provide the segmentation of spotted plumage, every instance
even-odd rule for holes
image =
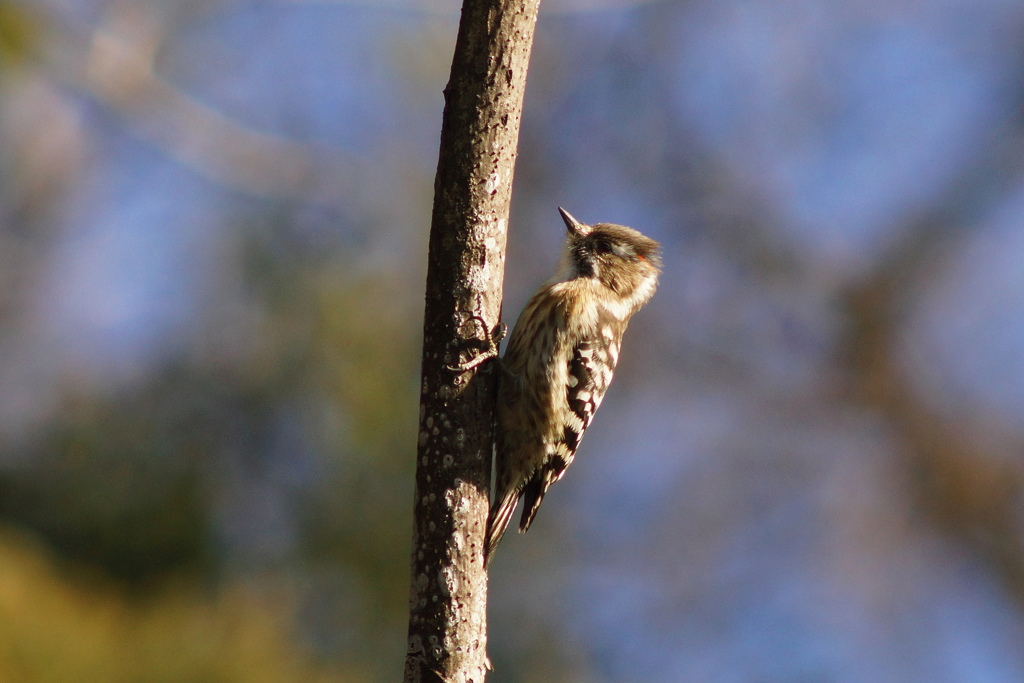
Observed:
[[[485,557],[488,562],[506,529],[521,497],[524,503],[519,531],[528,530],[549,487],[564,475],[609,386],[620,351],[622,337],[631,316],[649,300],[655,291],[660,265],[657,242],[628,227],[611,224],[585,225],[559,208],[567,229],[566,245],[558,272],[535,293],[516,322],[502,361],[503,372],[498,394],[495,466],[497,484],[488,522]]]

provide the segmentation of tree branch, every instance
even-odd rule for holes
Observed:
[[[1024,176],[1024,118],[1014,115],[952,182],[937,202],[910,224],[901,243],[862,282],[843,293],[841,299],[850,323],[843,360],[851,379],[849,398],[884,416],[896,430],[907,455],[918,506],[937,527],[951,533],[971,547],[996,570],[1018,601],[1024,604],[1024,535],[1020,530],[1020,503],[1024,496],[1024,471],[1019,462],[986,451],[986,443],[977,438],[980,429],[972,415],[943,415],[926,401],[910,380],[900,354],[902,332],[917,293],[943,272],[945,262],[960,249],[996,198],[1012,193]],[[1024,101],[1023,92],[1017,94],[1017,101]]]
[[[465,373],[451,368],[492,350],[491,332],[499,323],[507,223],[523,95],[539,0],[465,0],[449,83],[447,87],[429,245],[415,502],[409,639],[404,681],[483,681],[486,673],[486,575],[483,565],[483,541],[488,509],[496,376],[485,363]]]

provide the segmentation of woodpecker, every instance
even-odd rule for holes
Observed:
[[[609,223],[583,224],[559,206],[567,230],[565,246],[557,272],[532,296],[515,324],[503,358],[496,411],[495,494],[489,514],[485,548],[485,565],[489,562],[508,525],[520,499],[525,500],[519,530],[524,533],[529,528],[549,487],[563,476],[612,379],[628,320],[652,298],[656,288],[661,265],[659,243],[628,227]]]

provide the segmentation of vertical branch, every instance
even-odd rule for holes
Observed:
[[[488,351],[491,331],[499,321],[506,231],[523,95],[539,0],[465,0],[450,77],[447,85],[429,243],[415,502],[409,634],[405,681],[483,682],[486,672],[486,574],[483,567],[483,542],[488,508],[496,378],[485,364],[470,372],[453,371],[451,367]]]

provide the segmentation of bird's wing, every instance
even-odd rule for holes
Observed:
[[[580,341],[574,347],[568,363],[566,398],[569,410],[565,412],[560,440],[546,458],[543,467],[537,470],[523,490],[524,507],[519,531],[526,531],[530,526],[549,487],[562,476],[573,460],[584,433],[589,426],[608,388],[617,359],[621,331],[615,324],[599,325],[599,334]]]

